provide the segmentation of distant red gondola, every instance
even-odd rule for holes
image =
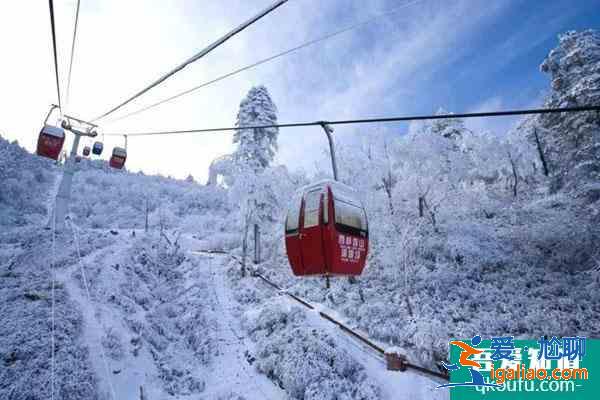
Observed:
[[[89,146],[85,146],[83,149],[83,155],[87,157],[88,155],[89,157],[90,153],[91,150]]]
[[[65,134],[63,129],[61,128],[45,124],[40,133],[38,138],[36,154],[42,156],[46,157],[57,160],[62,149],[65,139]]]
[[[109,162],[110,167],[118,169],[122,169],[124,167],[127,156],[127,152],[126,149],[119,147],[114,147],[113,152]]]
[[[361,274],[365,266],[368,250],[368,226],[365,210],[353,189],[336,181],[325,180],[314,184],[300,190],[287,215],[285,226],[287,255],[294,274],[298,276],[313,275],[339,275],[356,276]]]

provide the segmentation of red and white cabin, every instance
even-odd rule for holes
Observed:
[[[118,169],[122,169],[124,167],[127,156],[127,152],[126,149],[119,147],[115,147],[113,150],[112,155],[109,162],[110,167]]]
[[[365,210],[355,191],[348,186],[336,181],[324,180],[308,186],[299,190],[288,212],[285,225],[285,240],[287,256],[295,276],[320,275],[335,275],[356,276],[361,274],[365,266],[368,250],[368,225]]]
[[[59,158],[65,139],[65,134],[63,129],[55,126],[45,124],[40,133],[38,138],[36,154],[56,160]]]

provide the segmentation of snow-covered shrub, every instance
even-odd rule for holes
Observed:
[[[51,253],[49,236],[46,231],[41,232],[37,226],[24,231],[0,232],[0,292],[3,299],[0,303],[0,399],[20,399],[49,398],[51,385],[50,352],[52,297],[47,255]],[[97,381],[92,366],[92,357],[83,339],[83,321],[79,305],[71,300],[63,284],[57,283],[54,288],[55,346],[55,397],[70,400],[83,399],[100,400]],[[61,265],[73,265],[75,259],[65,249],[58,249],[56,255]],[[8,235],[20,246],[14,247],[4,238]]]
[[[101,342],[107,356],[115,360],[121,360],[124,355],[124,350],[121,335],[113,329],[110,328],[105,331],[105,333],[102,337]]]
[[[306,320],[305,311],[295,307],[290,307],[279,301],[275,300],[245,314],[243,322],[245,328],[257,343],[257,369],[276,382],[294,398],[315,400],[352,399],[379,399],[379,391],[364,371],[364,367],[348,353],[329,335],[310,326]]]
[[[51,160],[30,154],[16,142],[10,143],[0,136],[0,226],[22,226],[29,223],[40,224],[47,212],[49,193],[54,184],[56,167]]]
[[[131,342],[134,355],[143,348],[148,349],[157,368],[163,389],[171,395],[190,395],[202,392],[205,387],[205,382],[196,369],[190,365],[209,364],[215,346],[213,337],[214,321],[207,317],[205,309],[205,300],[209,287],[204,281],[187,289],[183,271],[198,268],[197,260],[186,258],[180,246],[178,236],[164,232],[162,236],[157,232],[149,235],[141,235],[135,239],[127,254],[133,265],[122,268],[126,277],[125,283],[120,286],[122,296],[135,299],[130,302],[144,309],[143,320],[129,319],[127,322],[135,335]]]
[[[117,172],[109,167],[105,161],[93,160],[83,160],[77,166],[77,170],[74,176],[70,211],[75,217],[77,224],[83,227],[104,228],[145,228],[147,215],[149,228],[153,230],[178,228],[183,225],[186,231],[195,232],[194,220],[211,214],[220,215],[224,210],[226,203],[226,197],[223,189],[213,186],[204,186],[188,181],[180,181],[159,176],[149,176],[121,171]],[[208,223],[196,230],[203,228],[211,228]]]
[[[248,267],[246,273],[246,277],[242,277],[242,271],[240,261],[236,258],[231,258],[227,266],[227,274],[234,287],[233,294],[234,299],[240,304],[244,306],[249,306],[257,304],[270,296],[258,287],[253,279],[247,279],[256,269],[254,265]]]

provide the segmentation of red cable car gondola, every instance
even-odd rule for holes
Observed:
[[[91,150],[89,146],[85,146],[83,149],[83,155],[86,156],[86,157],[90,155],[90,150]]]
[[[285,226],[286,237],[285,241],[288,258],[295,276],[318,275],[337,275],[356,276],[361,274],[365,266],[368,250],[368,228],[365,210],[353,189],[339,182],[329,180],[325,180],[306,187],[300,190],[287,215]]]
[[[124,167],[127,156],[127,152],[126,149],[119,147],[114,147],[113,152],[109,162],[110,167],[118,169],[122,169]]]
[[[39,135],[37,145],[36,154],[42,156],[57,160],[61,152],[65,139],[65,134],[62,128],[50,125],[47,122],[53,110],[58,107],[53,106],[50,110],[44,122],[44,125]]]

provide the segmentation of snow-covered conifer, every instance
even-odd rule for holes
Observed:
[[[277,147],[278,128],[255,128],[251,129],[242,129],[235,132],[233,142],[239,145],[235,153],[235,158],[244,163],[253,162],[255,168],[264,169],[271,163],[276,153]],[[261,85],[251,88],[247,95],[242,101],[238,112],[236,126],[240,127],[251,126],[277,124],[277,108],[270,96],[266,87]]]

